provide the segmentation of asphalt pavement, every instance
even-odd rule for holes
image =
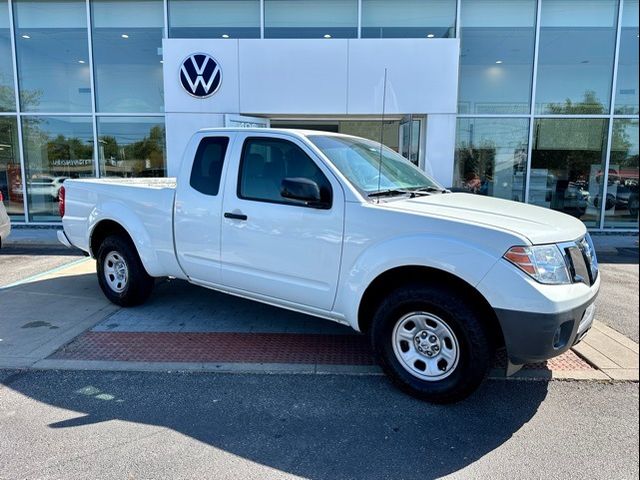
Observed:
[[[0,250],[0,288],[14,283],[45,271],[50,270],[83,258],[82,252],[76,249],[69,249],[63,246],[49,245],[37,245],[6,243]]]
[[[135,373],[60,371],[0,372],[0,479],[168,478],[255,479],[261,480],[303,478],[322,480],[353,479],[380,479],[485,478],[630,479],[638,477],[638,383],[489,381],[467,401],[453,406],[433,406],[401,394],[382,376],[235,375],[190,373]]]

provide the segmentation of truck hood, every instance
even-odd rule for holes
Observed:
[[[504,230],[528,239],[533,244],[543,244],[570,241],[578,239],[586,234],[586,227],[580,220],[568,215],[549,209],[526,204],[473,194],[461,193],[450,193],[395,200],[385,204],[386,208],[417,214],[421,214],[439,218],[485,226],[489,228]]]

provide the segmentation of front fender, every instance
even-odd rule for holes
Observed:
[[[87,245],[91,246],[91,237],[96,227],[100,222],[108,220],[118,223],[121,227],[125,229],[131,238],[136,248],[145,269],[150,276],[163,276],[163,271],[149,233],[146,228],[137,215],[132,212],[123,201],[111,200],[101,204],[93,209],[88,217],[89,223],[87,230]]]
[[[427,267],[447,272],[474,286],[478,285],[499,259],[471,243],[437,235],[416,234],[390,239],[371,246],[362,251],[351,264],[344,266],[336,299],[335,311],[344,312],[347,322],[358,331],[358,312],[361,300],[367,288],[379,275],[394,268],[412,266]]]

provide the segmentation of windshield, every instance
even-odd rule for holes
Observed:
[[[444,189],[405,158],[383,145],[381,156],[380,143],[359,138],[335,136],[311,135],[308,139],[319,148],[354,186],[366,195],[387,191],[412,191],[425,190],[441,191]]]

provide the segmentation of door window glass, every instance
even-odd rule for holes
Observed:
[[[329,181],[315,163],[300,147],[289,141],[271,138],[250,138],[245,141],[242,156],[240,170],[239,197],[248,199],[297,205],[304,205],[304,202],[294,200],[282,197],[281,192],[282,180],[286,178],[304,178],[314,181],[319,186],[322,201],[328,201],[331,197],[331,187]]]
[[[203,139],[199,145],[195,156],[189,184],[196,190],[204,194],[214,196],[218,194],[223,164],[229,141],[229,137],[209,137]]]

